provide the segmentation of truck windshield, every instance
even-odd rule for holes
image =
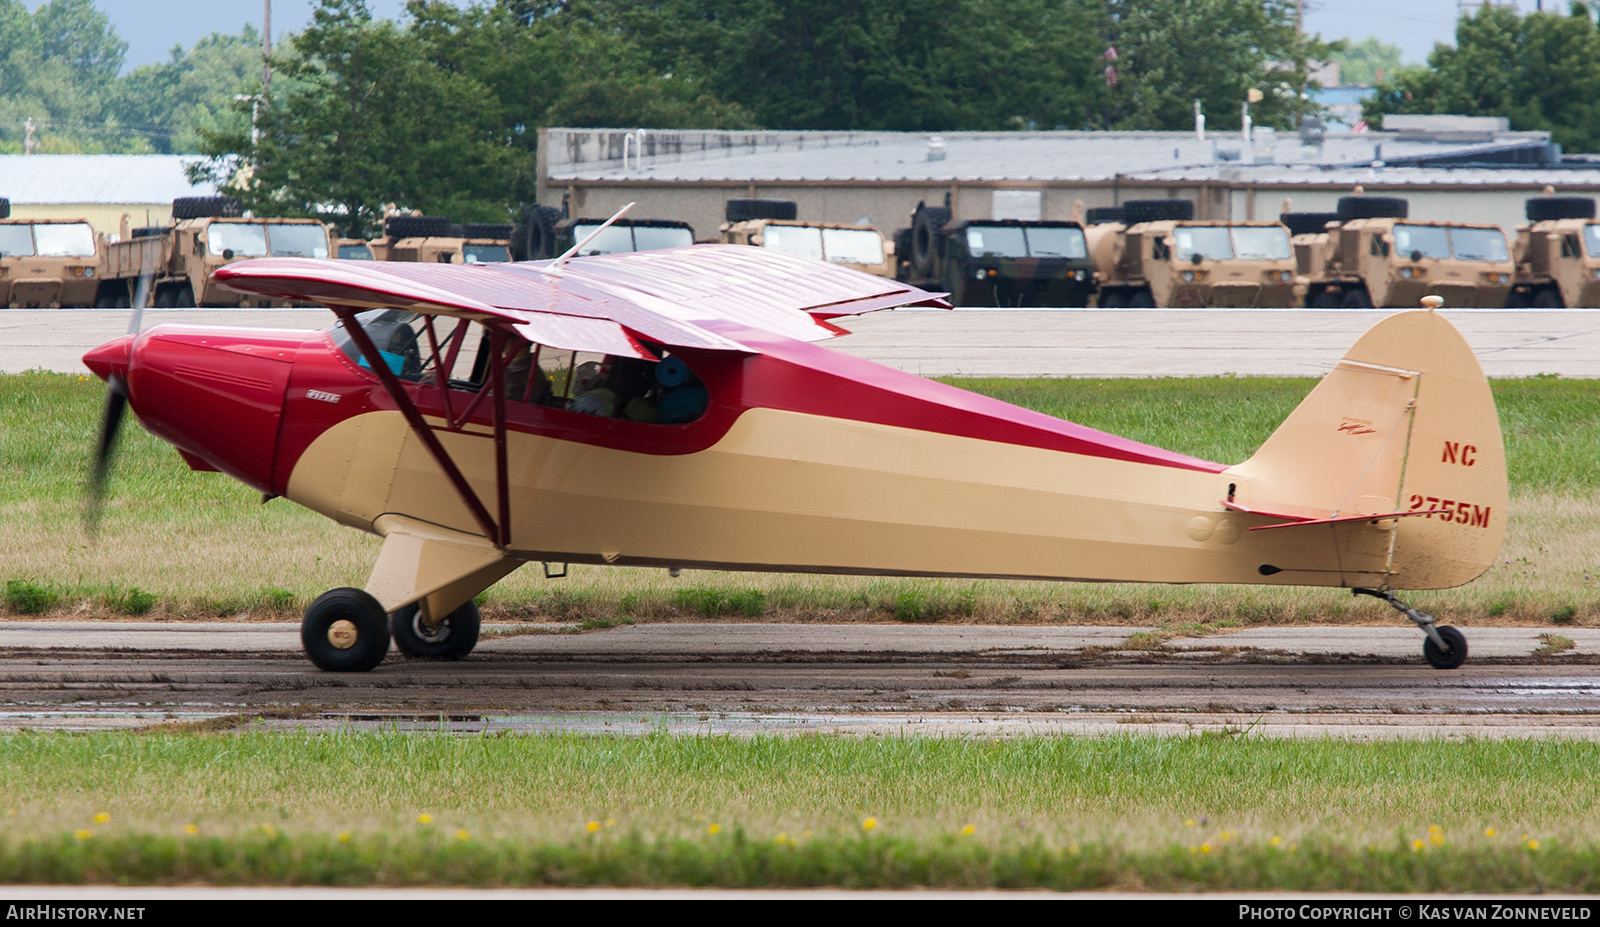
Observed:
[[[1223,260],[1234,258],[1233,244],[1227,226],[1177,226],[1173,232],[1175,258],[1180,261],[1188,261],[1198,254],[1202,259]]]
[[[868,265],[878,265],[884,262],[884,249],[882,236],[873,229],[854,229],[824,228],[822,234],[824,257],[828,262]]]
[[[1396,253],[1402,257],[1408,257],[1417,252],[1424,258],[1448,259],[1451,255],[1449,228],[1440,226],[1395,225],[1393,230]]]
[[[635,250],[643,251],[686,246],[693,244],[693,236],[691,230],[685,227],[634,226],[632,230]]]
[[[1022,227],[1008,226],[969,226],[966,232],[968,248],[973,257],[1024,257],[1028,256],[1026,239]]]
[[[1292,256],[1292,247],[1287,228],[1280,226],[1271,226],[1259,227],[1244,226],[1231,228],[1235,255],[1242,260],[1289,260]]]
[[[325,228],[319,224],[269,224],[266,228],[269,251],[273,256],[328,258],[328,237]]]
[[[0,256],[34,256],[34,248],[30,225],[23,223],[17,224],[0,224]]]
[[[1081,259],[1087,257],[1086,240],[1082,229],[1070,227],[1034,227],[1025,229],[1027,243],[1030,255],[1037,257],[1051,257]]]
[[[768,225],[762,231],[762,246],[768,249],[780,251],[815,260],[822,260],[824,255],[823,250],[822,230],[814,227],[796,226]]]
[[[607,228],[582,248],[578,254],[585,256],[628,252],[634,250],[632,228],[625,226],[613,225]],[[601,223],[573,225],[574,243],[580,242],[600,227]]]
[[[1498,229],[1463,228],[1457,227],[1450,230],[1453,250],[1455,257],[1461,260],[1495,262],[1502,262],[1510,260],[1504,233]]]
[[[231,251],[235,257],[262,257],[268,255],[265,228],[262,224],[243,222],[212,222],[207,229],[207,242],[209,254],[222,257],[226,251]]]
[[[470,264],[507,262],[511,260],[508,248],[502,245],[474,244],[463,245],[463,263]]]
[[[369,246],[363,242],[356,244],[339,244],[336,255],[341,259],[354,260],[373,260],[372,252]]]
[[[1591,256],[1600,256],[1600,224],[1587,224],[1584,230],[1584,243],[1587,254]]]
[[[94,255],[96,251],[94,233],[87,223],[36,223],[33,228],[38,255],[57,257]]]

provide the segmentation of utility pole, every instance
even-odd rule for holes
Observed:
[[[36,126],[32,117],[27,117],[25,125],[25,137],[23,154],[28,155],[33,154],[35,150],[35,142],[34,135]]]
[[[263,54],[263,79],[262,98],[266,97],[270,90],[270,81],[271,73],[270,58],[272,51],[271,0],[264,0]]]

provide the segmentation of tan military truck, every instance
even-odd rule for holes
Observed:
[[[508,262],[512,260],[510,242],[513,227],[510,223],[496,224],[486,223],[456,224],[446,217],[402,215],[390,215],[384,222],[385,238],[368,244],[373,260],[396,262],[470,264]]]
[[[211,273],[220,267],[239,260],[266,256],[329,258],[332,241],[327,226],[313,219],[245,218],[240,201],[231,196],[177,198],[173,203],[173,225],[129,229],[125,217],[119,241],[107,244],[96,304],[103,307],[128,307],[142,275],[150,274],[154,306],[161,308],[201,306],[232,307],[285,307],[289,302],[239,294],[212,283]]]
[[[31,308],[88,307],[95,303],[104,244],[86,221],[12,219],[8,200],[0,197],[0,308]]]
[[[1404,198],[1357,195],[1340,198],[1335,219],[1321,232],[1296,236],[1297,269],[1302,276],[1306,305],[1312,308],[1414,307],[1423,296],[1439,295],[1450,308],[1502,308],[1511,292],[1513,265],[1506,235],[1498,226],[1443,222],[1408,221],[1409,205]],[[1299,218],[1292,221],[1303,229]]]
[[[1103,208],[1094,211],[1086,235],[1099,282],[1097,305],[1103,308],[1287,307],[1293,304],[1294,257],[1288,230],[1281,223],[1193,221],[1193,203],[1187,200],[1146,200],[1124,203],[1120,215]]]
[[[871,225],[799,221],[797,217],[797,206],[792,200],[734,199],[728,201],[725,208],[726,222],[718,228],[724,243],[761,247],[837,264],[871,274],[891,278],[895,277],[895,248]]]
[[[1529,222],[1518,226],[1514,247],[1515,275],[1512,292],[1507,303],[1508,308],[1600,307],[1600,224],[1595,223],[1596,203],[1592,197],[1558,197],[1548,194],[1525,202],[1525,214]]]

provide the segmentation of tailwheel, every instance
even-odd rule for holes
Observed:
[[[401,653],[410,658],[445,660],[460,660],[471,652],[478,640],[480,628],[480,617],[478,607],[471,599],[449,614],[435,627],[430,629],[424,624],[418,603],[409,604],[395,611],[389,620],[394,642]]]
[[[331,590],[318,597],[305,611],[301,630],[302,644],[308,658],[320,669],[333,672],[365,672],[377,666],[389,652],[390,636],[387,615],[379,602],[364,590],[346,587]]]
[[[1423,648],[1424,655],[1428,663],[1436,669],[1455,669],[1463,663],[1468,653],[1468,648],[1464,633],[1452,626],[1436,626],[1434,630],[1449,650],[1441,649],[1432,636],[1425,638]]]

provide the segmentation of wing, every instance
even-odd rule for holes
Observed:
[[[227,264],[213,278],[233,290],[285,299],[353,307],[393,307],[434,314],[509,321],[530,340],[560,348],[642,356],[637,342],[759,353],[738,336],[748,330],[815,342],[846,333],[827,319],[902,306],[950,307],[940,295],[888,279],[765,249],[731,245],[700,245],[684,248],[573,258],[552,273],[547,262],[469,265],[423,264],[270,258]]]

